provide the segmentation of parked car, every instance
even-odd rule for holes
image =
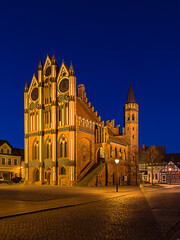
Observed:
[[[16,177],[12,179],[12,182],[15,183],[22,183],[23,181],[22,177]]]
[[[0,177],[0,182],[3,182],[4,180],[4,178],[2,177]]]
[[[4,179],[4,177],[0,177],[0,183],[7,183],[9,181],[6,179]]]

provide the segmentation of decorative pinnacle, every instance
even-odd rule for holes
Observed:
[[[38,66],[38,70],[42,70],[43,68],[42,59],[40,57],[40,61]]]
[[[52,65],[56,65],[57,64],[55,54],[54,50],[53,52],[52,61]]]
[[[29,90],[27,79],[26,82],[24,92],[28,92],[28,88]]]
[[[74,76],[74,68],[72,62],[72,60],[70,66],[69,71],[71,76]]]

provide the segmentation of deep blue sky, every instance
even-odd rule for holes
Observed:
[[[1,82],[0,95],[1,108],[0,129],[0,138],[8,140],[15,147],[24,147],[24,128],[23,99],[25,80],[30,84],[34,71],[37,75],[37,67],[41,56],[44,62],[48,52],[51,56],[54,49],[59,66],[64,58],[68,67],[72,59],[78,84],[84,83],[86,88],[87,96],[103,120],[110,120],[115,118],[115,123],[123,126],[123,106],[126,100],[129,85],[130,81],[133,87],[136,101],[139,105],[140,110],[139,117],[139,144],[154,145],[165,145],[167,152],[180,152],[180,97],[179,93],[180,81],[180,1],[134,1],[107,0],[75,1],[71,0],[47,1],[1,1],[0,8],[0,78]]]

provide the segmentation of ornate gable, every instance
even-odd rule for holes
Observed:
[[[29,89],[28,93],[30,94],[28,95],[32,97],[29,97],[29,102],[33,101],[31,100],[36,101],[38,97],[38,80],[36,75],[34,74],[32,78],[32,79]]]
[[[44,80],[46,77],[50,77],[51,73],[51,69],[52,61],[48,53],[47,56],[44,66],[43,70],[44,74]]]
[[[33,75],[29,89],[29,94],[31,92],[34,87],[38,87],[38,79],[36,75],[34,73]]]
[[[59,82],[61,78],[65,77],[69,77],[69,72],[68,68],[65,63],[63,59],[63,61],[59,71],[57,79],[57,82]]]

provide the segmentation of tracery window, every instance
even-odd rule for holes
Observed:
[[[34,160],[38,159],[39,157],[39,144],[37,140],[34,141],[32,152],[33,150],[32,155]]]
[[[48,139],[46,142],[47,155],[45,156],[48,158],[52,158],[52,146],[51,139]]]
[[[60,138],[59,149],[59,156],[60,158],[64,158],[68,157],[68,147],[67,138],[66,140],[65,136],[63,136]]]

